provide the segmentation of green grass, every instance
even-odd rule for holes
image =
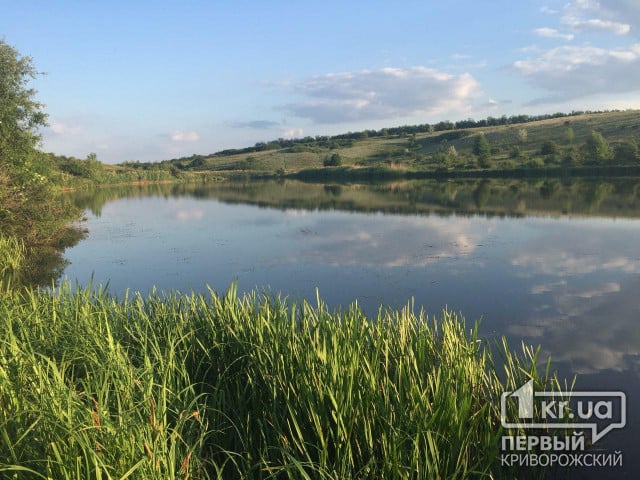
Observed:
[[[537,372],[537,351],[525,347],[517,356],[505,346],[500,349],[506,370],[499,376],[491,349],[457,315],[445,311],[437,320],[407,308],[380,312],[376,318],[367,319],[356,306],[330,313],[318,298],[315,307],[305,302],[296,304],[255,293],[239,297],[233,286],[226,295],[130,294],[119,300],[101,291],[73,291],[67,284],[53,292],[13,292],[0,298],[0,474],[3,478],[104,479],[305,478],[320,479],[500,477],[514,472],[500,472],[498,453],[500,434],[499,395],[534,377],[537,388],[559,387],[548,371]]]
[[[10,288],[14,284],[19,282],[22,275],[26,258],[26,248],[23,241],[18,238],[5,236],[0,233],[0,293]]]

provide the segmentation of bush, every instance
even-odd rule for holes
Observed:
[[[530,160],[529,160],[526,165],[529,168],[544,168],[545,166],[545,161],[540,158],[534,158]]]
[[[522,156],[522,152],[520,147],[516,145],[515,146],[514,145],[510,151],[509,156],[511,159],[519,158]]]
[[[549,140],[544,142],[541,148],[540,153],[543,155],[548,155],[555,154],[559,153],[559,147],[556,142],[552,141],[553,140]]]
[[[618,163],[633,163],[637,162],[639,153],[638,146],[633,139],[630,139],[625,141],[614,146],[614,160]]]
[[[335,153],[330,156],[324,159],[323,164],[326,167],[340,166],[342,165],[342,161],[341,156],[337,153]]]

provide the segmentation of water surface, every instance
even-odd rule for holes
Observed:
[[[108,281],[110,291],[120,295],[127,289],[146,292],[155,287],[161,290],[204,291],[208,285],[222,292],[235,280],[241,292],[257,288],[294,299],[315,299],[316,289],[332,309],[356,302],[373,316],[381,305],[399,307],[412,300],[415,309],[435,313],[445,308],[462,312],[469,321],[481,319],[481,333],[485,338],[507,336],[511,344],[540,344],[562,375],[579,374],[577,388],[624,390],[631,406],[640,398],[640,301],[640,201],[638,181],[481,181],[457,182],[406,182],[375,186],[305,184],[287,181],[190,187],[181,186],[98,192],[93,196],[78,196],[77,203],[87,207],[88,238],[64,253],[69,263],[64,276],[83,285]],[[629,428],[609,434],[604,445],[625,452],[625,464],[632,461],[630,438],[637,434],[638,409],[629,407]]]

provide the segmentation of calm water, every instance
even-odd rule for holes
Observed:
[[[602,442],[602,447],[624,451],[626,465],[632,464],[638,433],[636,404],[640,398],[640,204],[637,183],[593,182],[580,183],[495,181],[458,183],[410,182],[375,187],[306,185],[293,182],[164,189],[102,192],[100,198],[78,198],[79,203],[87,206],[87,238],[64,253],[70,263],[63,275],[82,284],[108,282],[110,291],[119,295],[127,289],[148,291],[155,285],[159,290],[204,291],[206,284],[221,292],[236,280],[240,291],[258,288],[295,298],[315,298],[315,288],[331,308],[356,302],[368,313],[374,315],[380,305],[403,306],[412,298],[416,308],[435,313],[444,308],[463,312],[468,320],[482,319],[481,332],[486,337],[507,336],[511,344],[540,344],[562,375],[579,374],[577,389],[624,390],[628,397],[630,427],[612,432]]]

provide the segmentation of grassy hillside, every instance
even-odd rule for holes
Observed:
[[[275,174],[294,174],[302,170],[323,168],[328,160],[335,157],[342,166],[357,168],[367,167],[403,172],[438,172],[523,169],[615,165],[640,166],[636,143],[640,142],[640,111],[624,111],[571,115],[523,123],[510,123],[507,118],[498,125],[486,125],[486,121],[471,123],[485,126],[455,129],[456,124],[442,122],[434,126],[404,127],[373,132],[362,132],[332,137],[310,137],[292,142],[284,140],[275,141],[240,150],[220,152],[209,156],[195,156],[166,162],[181,170],[228,173]],[[600,156],[589,143],[593,131],[602,134],[606,150]],[[485,157],[477,151],[477,141],[483,135],[490,148]]]

